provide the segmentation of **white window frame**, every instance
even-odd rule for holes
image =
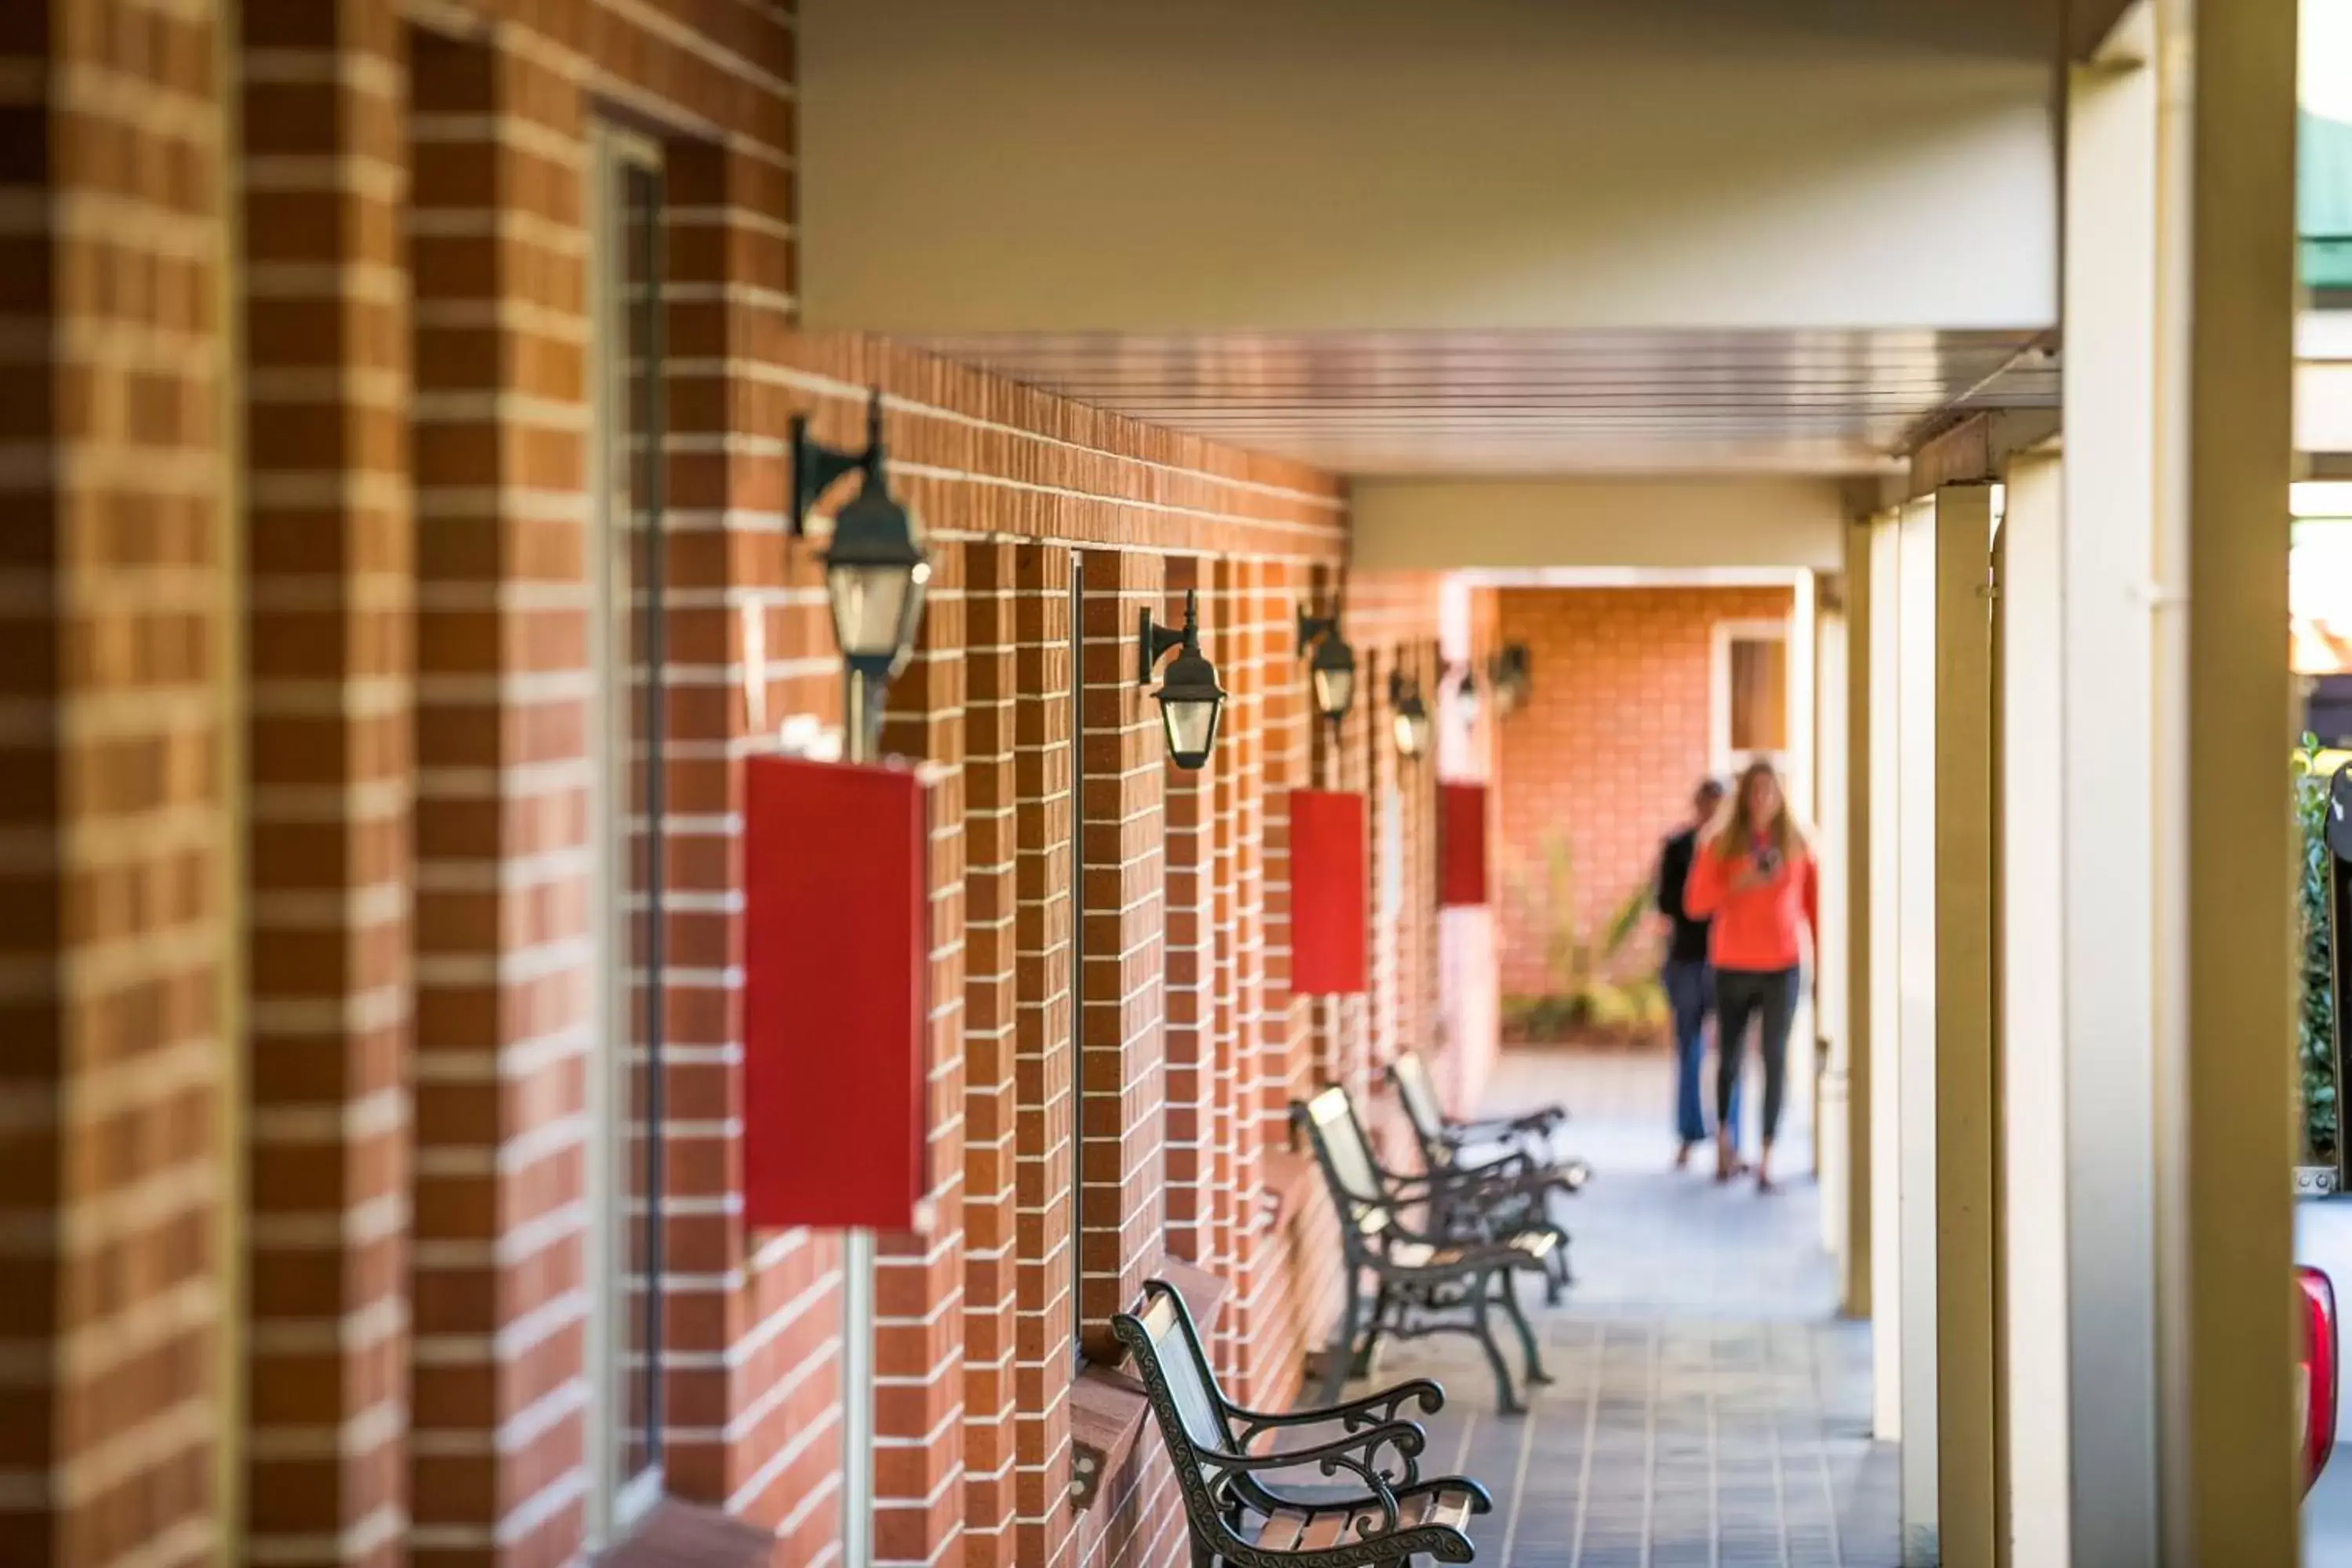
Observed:
[[[618,939],[626,901],[618,805],[628,768],[627,671],[619,666],[636,593],[625,518],[616,514],[605,457],[617,438],[615,400],[625,396],[612,335],[621,315],[617,261],[626,242],[622,208],[612,199],[619,179],[631,167],[663,173],[661,148],[651,139],[600,122],[592,126],[587,180],[591,447],[589,463],[592,595],[590,659],[595,688],[607,700],[590,704],[591,812],[596,982],[592,1001],[593,1058],[587,1090],[591,1131],[585,1152],[591,1221],[586,1254],[592,1304],[586,1341],[591,1387],[589,1530],[591,1550],[611,1546],[647,1515],[663,1493],[661,1458],[633,1477],[620,1477],[625,1378],[634,1374],[623,1361],[622,1328],[628,1308],[620,1265],[629,1217],[620,1201],[628,1064],[615,1039],[628,1015],[629,968]]]
[[[1798,667],[1792,623],[1787,618],[1719,620],[1711,626],[1709,727],[1710,770],[1718,776],[1726,775],[1758,753],[1738,752],[1732,745],[1731,650],[1736,642],[1779,641],[1784,647],[1783,733],[1794,743],[1801,743],[1798,721],[1798,687],[1801,679],[1811,679]],[[1785,777],[1789,775],[1792,760],[1789,749],[1766,753]]]

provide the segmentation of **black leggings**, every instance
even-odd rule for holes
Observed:
[[[1730,1121],[1735,1087],[1740,1078],[1750,1021],[1760,1016],[1764,1088],[1762,1139],[1768,1145],[1774,1140],[1785,1092],[1787,1047],[1800,992],[1799,968],[1768,972],[1717,969],[1714,972],[1718,1056],[1717,1088],[1717,1125],[1738,1135]]]

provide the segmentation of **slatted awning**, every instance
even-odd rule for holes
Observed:
[[[1771,330],[1157,335],[1125,333],[971,334],[914,340],[944,356],[1150,422],[1349,474],[1857,473],[1885,468],[1907,438],[1940,413],[1995,406],[2054,406],[2058,367],[2036,331],[1788,331]]]

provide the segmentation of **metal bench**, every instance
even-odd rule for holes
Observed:
[[[1112,1329],[1139,1373],[1183,1495],[1195,1568],[1402,1568],[1416,1558],[1447,1563],[1475,1561],[1466,1523],[1492,1508],[1487,1493],[1475,1482],[1459,1477],[1422,1480],[1417,1465],[1426,1439],[1421,1426],[1400,1416],[1408,1405],[1426,1414],[1442,1409],[1444,1395],[1437,1384],[1419,1379],[1328,1409],[1277,1415],[1244,1409],[1223,1398],[1181,1293],[1157,1279],[1147,1285],[1142,1312],[1115,1316]],[[1269,1482],[1284,1470],[1306,1472],[1360,1484],[1347,1496],[1321,1501],[1286,1496]],[[1286,1434],[1306,1438],[1306,1445],[1284,1451],[1255,1452],[1261,1436]]]
[[[1522,1349],[1526,1382],[1548,1383],[1535,1335],[1517,1298],[1516,1276],[1529,1271],[1549,1281],[1566,1234],[1552,1223],[1502,1216],[1471,1180],[1443,1172],[1408,1178],[1381,1169],[1345,1091],[1335,1087],[1291,1108],[1292,1119],[1309,1138],[1339,1220],[1343,1252],[1344,1300],[1325,1368],[1325,1397],[1335,1401],[1349,1374],[1368,1375],[1381,1339],[1415,1339],[1441,1333],[1463,1333],[1478,1340],[1495,1375],[1500,1413],[1516,1415],[1524,1410],[1493,1327],[1498,1308],[1516,1331]],[[1451,1234],[1437,1228],[1448,1216],[1487,1215],[1475,1228]],[[1361,1285],[1369,1275],[1376,1289],[1367,1317]]]
[[[1472,1150],[1500,1149],[1499,1161],[1520,1160],[1531,1166],[1558,1173],[1569,1191],[1580,1190],[1590,1178],[1589,1167],[1581,1161],[1561,1157],[1553,1142],[1555,1133],[1567,1119],[1566,1109],[1554,1104],[1515,1118],[1461,1120],[1447,1117],[1423,1057],[1406,1050],[1387,1069],[1424,1157],[1433,1168],[1461,1166]]]
[[[1527,1117],[1476,1122],[1451,1121],[1444,1118],[1424,1062],[1416,1053],[1405,1052],[1388,1067],[1388,1077],[1398,1090],[1424,1173],[1448,1173],[1472,1180],[1458,1190],[1473,1195],[1478,1206],[1471,1215],[1441,1211],[1433,1227],[1447,1235],[1475,1234],[1486,1221],[1504,1231],[1551,1220],[1550,1197],[1575,1194],[1588,1184],[1591,1170],[1582,1161],[1561,1158],[1551,1144],[1550,1131],[1566,1117],[1557,1106]],[[1557,1253],[1547,1293],[1549,1304],[1558,1305],[1571,1279],[1565,1244]],[[1485,1158],[1472,1158],[1473,1151],[1485,1151]]]

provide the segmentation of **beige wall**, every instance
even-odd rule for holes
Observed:
[[[1366,481],[1353,488],[1354,561],[1358,567],[1429,570],[1561,566],[1651,568],[1841,568],[1845,509],[1836,482],[1791,479],[1713,480]]]
[[[1175,7],[1129,0],[805,0],[801,11],[803,293],[809,325],[898,332],[1655,327],[2039,327],[2055,321],[2056,186],[2044,0],[1871,7],[1776,4],[1769,24],[1720,0],[1662,0],[1645,7],[1467,0],[1440,8],[1397,0],[1202,0]]]

